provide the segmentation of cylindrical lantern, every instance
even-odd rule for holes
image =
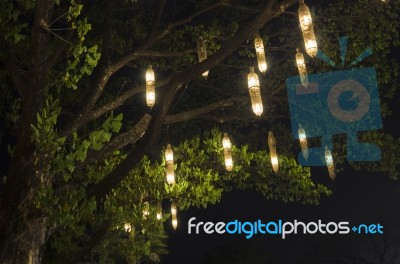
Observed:
[[[276,141],[274,135],[272,131],[269,131],[268,138],[268,144],[270,152],[271,162],[272,167],[275,173],[278,173],[279,167],[279,163],[276,148]]]
[[[266,59],[264,46],[263,41],[259,34],[257,34],[254,40],[254,42],[256,53],[258,63],[258,67],[261,73],[265,73],[267,69],[267,64]]]
[[[162,206],[161,202],[158,202],[157,205],[156,212],[156,216],[157,220],[161,220],[162,218]]]
[[[296,60],[297,65],[300,78],[301,82],[305,88],[306,87],[308,86],[308,77],[307,70],[303,53],[300,52],[300,49],[297,49]]]
[[[131,232],[131,228],[132,230],[131,225],[131,224],[127,222],[125,223],[124,224],[124,228],[125,232],[129,232],[127,233]]]
[[[174,230],[178,229],[177,228],[178,223],[177,216],[176,215],[172,215],[172,225]]]
[[[149,65],[147,70],[146,73],[146,101],[147,105],[151,108],[154,106],[155,102],[155,77],[154,72],[151,65]]]
[[[222,142],[224,150],[224,152],[225,166],[227,171],[232,171],[233,167],[233,160],[232,156],[231,147],[232,145],[228,136],[227,133],[224,133],[223,141]]]
[[[170,144],[167,144],[167,149],[166,147],[165,155],[166,163],[169,164],[173,164],[174,160],[173,152],[172,148]]]
[[[197,40],[197,50],[199,62],[200,62],[204,61],[207,57],[207,54],[206,47],[204,39],[200,36]],[[208,77],[209,72],[208,70],[201,75],[206,78]]]
[[[148,202],[145,202],[143,208],[143,217],[146,218],[150,213],[150,206]]]
[[[302,152],[303,157],[307,160],[309,156],[309,152],[307,139],[306,134],[304,129],[300,124],[299,127],[298,131],[300,144]]]
[[[254,71],[254,67],[250,67],[250,71],[248,75],[248,85],[250,96],[253,111],[257,116],[261,116],[263,112],[263,107],[260,89],[260,85],[258,76],[257,75]]]
[[[171,215],[176,215],[177,213],[177,208],[176,204],[174,200],[172,200],[171,203]]]
[[[166,167],[166,179],[168,184],[170,185],[175,184],[175,177],[174,168],[174,164],[167,164]]]
[[[311,15],[310,11],[308,7],[304,2],[304,0],[299,0],[299,7],[298,12],[300,25],[303,36],[304,41],[307,54],[312,57],[315,57],[318,51],[318,48],[314,32],[313,24]]]
[[[335,171],[333,159],[331,152],[328,148],[329,147],[325,146],[325,158],[329,175],[330,176],[332,180],[334,180],[336,176]]]

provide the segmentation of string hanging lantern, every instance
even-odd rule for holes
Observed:
[[[222,141],[224,152],[225,166],[227,171],[232,171],[233,167],[233,162],[231,149],[232,145],[227,133],[224,133],[224,136]]]
[[[330,176],[332,180],[334,180],[336,176],[334,165],[333,158],[331,152],[327,146],[325,146],[325,158],[329,175]]]
[[[207,57],[207,54],[205,42],[203,38],[203,37],[199,36],[197,40],[197,50],[199,62],[200,62],[204,61]],[[209,71],[208,70],[203,73],[202,74],[203,77],[207,78],[209,73]]]
[[[146,218],[150,213],[150,206],[148,202],[145,202],[143,208],[143,217]]]
[[[299,0],[299,7],[298,12],[300,25],[305,45],[305,48],[308,55],[312,57],[315,57],[318,52],[318,48],[314,31],[313,23],[310,11],[308,7],[304,2],[304,0]]]
[[[300,78],[301,82],[304,87],[307,87],[308,85],[308,75],[304,57],[303,53],[300,52],[300,49],[297,49],[296,60],[297,65]]]
[[[178,224],[177,215],[177,207],[175,202],[174,199],[171,203],[171,209],[172,223],[173,229],[176,230]]]
[[[174,163],[174,157],[172,148],[170,144],[167,144],[167,147],[165,152],[166,168],[166,179],[168,184],[170,184],[170,185],[175,183]]]
[[[146,73],[146,101],[147,105],[151,108],[154,106],[155,102],[155,76],[153,68],[152,70],[152,65],[149,65],[147,70]]]
[[[261,116],[263,112],[262,97],[261,99],[260,85],[258,76],[254,71],[254,67],[250,67],[249,70],[250,71],[248,75],[248,86],[252,107],[253,111],[257,116]]]
[[[131,232],[132,228],[131,229],[131,224],[127,222],[125,223],[124,224],[124,228],[125,232],[129,232],[127,233]]]
[[[267,69],[267,64],[266,59],[264,46],[263,41],[260,35],[257,33],[255,37],[254,42],[256,53],[258,63],[258,67],[261,73],[265,74],[265,73]]]
[[[309,156],[309,152],[307,139],[306,134],[304,129],[300,124],[299,127],[298,131],[300,144],[302,152],[303,157],[307,160]]]
[[[161,202],[158,202],[157,205],[156,212],[156,216],[157,220],[161,220],[162,218],[162,206]]]
[[[276,141],[274,135],[272,131],[269,131],[268,136],[268,144],[270,152],[271,162],[272,167],[275,173],[278,173],[279,167],[279,163],[276,148]]]

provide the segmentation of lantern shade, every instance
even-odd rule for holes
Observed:
[[[309,152],[307,139],[306,134],[304,129],[300,124],[299,127],[298,131],[300,144],[302,152],[303,157],[307,160],[309,156]]]
[[[308,85],[308,77],[307,70],[303,53],[300,52],[300,49],[297,49],[296,58],[296,62],[298,69],[299,74],[301,82],[304,87],[307,87]]]
[[[314,57],[316,56],[318,52],[318,48],[315,36],[313,25],[313,23],[310,11],[308,7],[304,2],[304,0],[300,0],[299,3],[299,7],[298,11],[300,26],[303,36],[306,51],[309,56]]]
[[[166,171],[166,178],[167,182],[169,185],[174,184],[175,184],[175,179],[174,166],[173,162],[172,164],[170,163],[171,164],[167,164]]]
[[[230,140],[227,134],[228,133],[224,133],[223,142],[222,140],[223,148],[226,149],[231,149],[231,147],[232,145]]]
[[[146,102],[149,107],[153,107],[155,103],[155,77],[154,72],[151,65],[149,65],[147,70],[146,73]]]
[[[161,202],[158,202],[157,205],[156,212],[156,216],[157,220],[161,220],[162,218],[162,206]]]
[[[172,225],[174,230],[176,230],[178,225],[177,215],[176,217],[176,215],[172,215]]]
[[[259,79],[257,75],[254,71],[254,67],[250,67],[248,77],[248,85],[251,102],[253,111],[257,116],[261,116],[263,112],[263,107],[261,95]]]
[[[275,173],[278,173],[279,167],[279,163],[277,154],[276,149],[276,141],[274,135],[272,131],[269,131],[268,136],[268,144],[270,152],[271,162],[272,167]]]
[[[227,171],[232,171],[233,169],[233,160],[232,156],[231,151],[230,149],[224,149],[224,153],[225,165]]]
[[[143,217],[147,218],[146,217],[150,214],[150,206],[148,202],[145,202],[143,208]]]
[[[176,217],[177,213],[177,208],[176,204],[174,200],[172,200],[171,203],[171,215],[173,216],[175,215]]]
[[[172,148],[170,144],[167,144],[167,149],[166,147],[165,155],[166,163],[169,164],[173,164],[174,160],[174,157]]]
[[[265,73],[267,69],[267,64],[266,59],[264,46],[263,41],[259,34],[257,34],[254,40],[254,42],[256,53],[258,63],[258,67],[261,73]]]
[[[331,152],[327,146],[325,146],[325,158],[327,165],[327,167],[329,175],[333,181],[336,177],[336,175],[334,165],[333,158]]]
[[[197,40],[197,50],[199,62],[201,62],[207,59],[207,54],[206,47],[204,39],[200,36]],[[203,72],[202,75],[203,77],[207,78],[209,73],[208,69],[207,71]]]

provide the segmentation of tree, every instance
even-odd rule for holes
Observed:
[[[2,60],[1,83],[4,95],[1,103],[4,152],[10,164],[2,170],[0,218],[0,259],[2,263],[77,262],[83,260],[105,262],[121,258],[133,264],[148,259],[157,261],[159,254],[165,253],[164,242],[165,236],[161,223],[169,219],[167,213],[160,222],[155,217],[156,203],[175,199],[180,209],[218,202],[223,192],[235,188],[255,188],[271,199],[317,203],[320,195],[331,193],[326,187],[311,180],[309,168],[301,168],[293,157],[295,146],[287,132],[287,124],[278,121],[287,115],[284,82],[285,78],[296,74],[292,59],[293,51],[301,42],[296,15],[296,0],[274,1],[164,1],[90,1],[14,0],[0,3],[1,55]],[[386,50],[399,42],[398,2],[386,4],[376,0],[367,2],[358,0],[351,10],[345,1],[321,4],[316,11],[321,22],[316,28],[326,53],[332,55],[338,52],[329,42],[345,32],[352,40],[353,48],[348,55],[358,54],[367,41],[374,46],[377,55],[367,61],[379,70],[382,100],[393,98],[397,86],[392,80],[398,77],[398,67]],[[248,67],[254,64],[252,40],[257,32],[261,33],[271,52],[272,69],[265,79],[269,83],[262,93],[271,103],[264,118],[254,118],[249,110],[245,79]],[[384,146],[390,146],[381,163],[368,164],[371,170],[385,170],[395,177],[399,158],[391,155],[398,150],[399,142],[380,131],[364,134],[365,138]],[[265,143],[259,145],[259,136],[265,134],[264,125],[283,132],[277,142],[289,142],[280,148],[280,173],[273,173]],[[237,146],[232,149],[236,164],[231,174],[224,170],[221,131],[212,128],[215,121],[224,123],[224,130],[235,133]],[[164,183],[165,163],[161,153],[167,141],[175,141],[177,184],[170,186]],[[144,103],[144,72],[150,63],[156,69],[157,103],[151,110]],[[207,41],[208,59],[198,63],[196,41],[200,35]],[[323,71],[328,67],[314,60],[310,65],[311,72]],[[207,69],[211,72],[206,81],[200,77]],[[124,228],[124,223],[130,224],[128,235]],[[210,121],[204,124],[195,123],[198,119]],[[373,34],[369,34],[378,24],[380,28]],[[339,151],[338,162],[345,162]],[[249,128],[261,128],[249,134]],[[390,111],[384,107],[384,115]]]

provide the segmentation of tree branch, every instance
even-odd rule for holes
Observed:
[[[188,49],[190,50],[178,51],[161,52],[157,51],[143,51],[139,53],[139,56],[146,57],[178,57],[193,53],[197,52],[196,51],[196,49]]]
[[[198,118],[200,118],[206,114],[215,110],[221,109],[232,106],[236,103],[241,103],[245,102],[249,100],[247,97],[234,97],[229,99],[213,103],[202,107],[185,112],[177,114],[165,116],[164,124],[168,125],[181,122],[190,120]]]
[[[98,200],[104,197],[108,192],[119,184],[126,176],[132,168],[138,164],[147,151],[148,148],[157,142],[164,119],[171,107],[178,92],[183,86],[183,84],[199,76],[205,71],[216,66],[242,45],[246,41],[250,38],[269,21],[283,13],[288,7],[297,3],[297,0],[286,0],[277,8],[272,8],[276,0],[271,0],[266,3],[260,14],[250,23],[239,31],[218,51],[202,62],[192,66],[181,72],[172,76],[170,81],[167,86],[167,90],[160,104],[155,108],[155,114],[149,126],[148,132],[138,143],[133,151],[108,175],[100,182],[86,191],[88,197],[96,196]]]
[[[133,144],[137,142],[145,133],[148,127],[152,117],[148,114],[145,114],[133,127],[126,132],[119,135],[107,143],[103,147],[100,151],[93,151],[89,152],[85,161],[86,162],[92,162],[103,159],[107,155],[114,150],[118,150],[124,147],[129,144]]]
[[[165,4],[165,0],[158,0],[157,5],[158,6],[157,13],[154,19],[153,20],[152,28],[149,34],[148,35],[147,39],[150,43],[154,38],[158,30],[161,20],[164,10]]]
[[[9,55],[8,59],[6,59],[5,64],[6,68],[9,73],[14,84],[19,94],[23,100],[25,100],[24,99],[26,95],[26,85],[24,80],[18,68],[17,67],[17,59],[13,51],[12,50],[8,53]]]

